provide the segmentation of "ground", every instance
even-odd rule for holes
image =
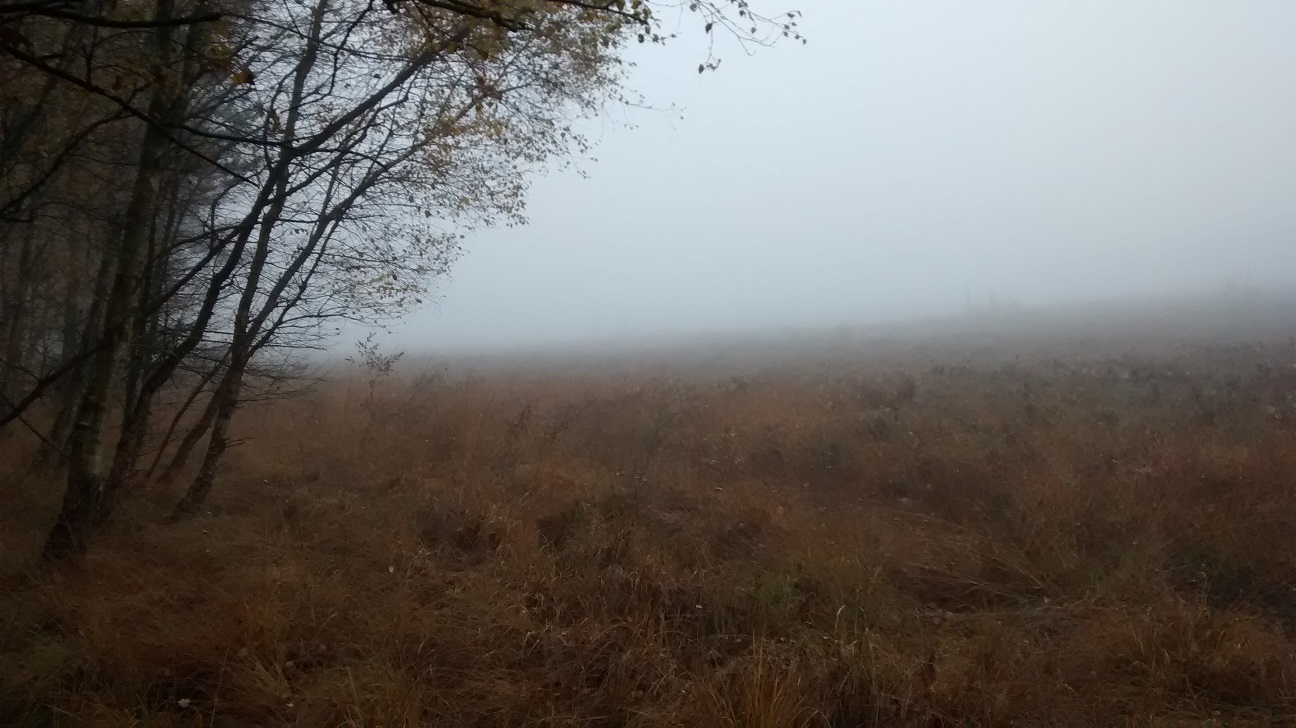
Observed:
[[[161,523],[175,492],[139,491],[82,563],[50,568],[34,561],[35,545],[58,495],[53,479],[5,465],[7,571],[0,592],[0,721],[21,725],[631,725],[636,726],[1275,725],[1296,723],[1296,350],[1288,343],[1094,346],[1079,340],[1063,347],[966,347],[892,343],[878,356],[867,345],[728,361],[511,364],[474,368],[424,360],[377,381],[353,370],[289,400],[249,405],[239,416],[237,446],[205,512],[187,523]]]

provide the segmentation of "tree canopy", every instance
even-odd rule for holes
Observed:
[[[323,345],[340,320],[387,320],[422,302],[429,283],[450,269],[465,233],[481,225],[521,223],[529,176],[543,165],[589,148],[575,121],[622,97],[628,44],[669,42],[664,11],[678,10],[707,34],[723,33],[747,47],[798,36],[795,11],[763,16],[743,0],[708,0],[677,5],[635,0],[23,0],[0,3],[0,332],[0,426],[9,437],[23,430],[39,441],[45,462],[66,468],[65,500],[45,552],[55,558],[79,553],[125,492],[176,480],[197,451],[197,471],[173,514],[179,519],[199,512],[230,442],[230,423],[240,402],[291,375],[302,351]],[[716,68],[719,59],[709,52],[698,71]]]

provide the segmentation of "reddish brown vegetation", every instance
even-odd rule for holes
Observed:
[[[244,438],[205,515],[187,524],[156,525],[176,494],[144,494],[81,565],[10,577],[0,601],[0,717],[28,722],[172,725],[633,725],[792,726],[1072,724],[1281,724],[1296,719],[1296,375],[1286,348],[1196,352],[1120,359],[875,367],[859,362],[721,376],[507,374],[384,381],[370,401],[366,382],[341,382],[306,397],[247,410],[237,435]],[[35,535],[42,507],[33,480],[3,497]],[[13,554],[22,532],[9,529]]]

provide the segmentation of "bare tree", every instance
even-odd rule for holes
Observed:
[[[0,70],[20,81],[5,97],[32,99],[5,111],[0,149],[0,316],[4,362],[0,426],[23,425],[38,433],[68,470],[63,506],[45,549],[52,559],[80,553],[128,483],[158,472],[171,479],[206,436],[199,472],[174,512],[179,517],[199,511],[215,480],[239,403],[269,354],[314,345],[337,320],[386,321],[420,302],[428,282],[449,269],[464,234],[478,225],[520,221],[530,171],[585,147],[571,122],[619,95],[623,44],[666,40],[653,3],[621,0],[259,0],[159,0],[131,6],[87,0],[0,1]],[[796,33],[794,16],[757,17],[744,0],[691,3],[708,33],[722,27],[747,44]],[[175,403],[165,426],[153,421],[162,401]],[[78,184],[93,194],[68,195]],[[138,465],[152,446],[150,466]],[[698,69],[716,67],[711,56]]]

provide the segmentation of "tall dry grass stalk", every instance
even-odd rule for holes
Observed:
[[[49,574],[16,557],[0,599],[0,719],[28,725],[591,725],[848,726],[861,725],[1281,725],[1296,721],[1296,407],[1296,377],[1248,353],[1203,350],[1176,356],[1004,364],[911,363],[902,371],[851,363],[774,369],[741,377],[659,372],[404,377],[378,383],[340,382],[301,399],[248,410],[237,450],[206,515],[190,523],[155,525],[174,494],[144,494],[82,564]],[[26,529],[49,500],[38,480],[6,484],[6,513]],[[5,543],[16,554],[24,532],[13,527]]]

